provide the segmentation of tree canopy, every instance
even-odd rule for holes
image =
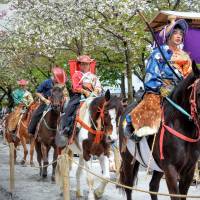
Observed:
[[[124,76],[128,76],[128,96],[131,101],[132,95],[132,84],[131,75],[134,71],[142,77],[144,76],[145,60],[149,54],[148,47],[152,40],[150,34],[145,29],[145,25],[135,10],[140,9],[149,20],[160,10],[165,9],[169,10],[190,11],[200,11],[200,4],[198,0],[161,0],[157,1],[143,0],[67,0],[56,0],[12,0],[1,2],[6,4],[6,8],[0,11],[0,51],[1,55],[0,64],[1,69],[0,74],[0,101],[2,96],[16,86],[16,80],[23,78],[29,79],[30,83],[30,89],[33,93],[37,85],[49,75],[52,66],[58,65],[64,68],[69,73],[68,59],[73,59],[82,54],[88,54],[97,61],[97,73],[103,85],[115,85],[119,84],[119,80],[124,81]]]

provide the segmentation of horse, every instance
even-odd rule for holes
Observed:
[[[161,125],[155,138],[155,145],[153,151],[153,158],[162,171],[154,171],[149,186],[149,191],[158,192],[159,188],[159,183],[164,173],[165,175],[166,181],[168,188],[170,194],[178,194],[187,195],[190,185],[192,181],[196,164],[200,154],[200,131],[199,127],[200,119],[200,71],[193,60],[192,66],[193,72],[186,78],[179,83],[169,97],[170,99],[189,113],[191,113],[190,117],[186,116],[166,100],[163,101],[163,113]],[[120,150],[122,158],[120,173],[120,183],[132,187],[135,183],[139,169],[140,162],[129,152],[125,142],[127,139],[124,135],[124,130],[123,123],[125,116],[129,111],[125,111],[124,115],[121,119],[119,126]],[[128,189],[124,189],[126,194],[127,200],[132,200],[131,196],[132,190]],[[154,136],[148,136],[148,142],[151,147]],[[171,200],[186,200],[186,198],[175,197],[171,196]],[[151,200],[158,200],[157,195],[151,194]],[[137,105],[133,104],[128,109],[131,110]],[[170,128],[176,131],[177,134],[173,134]]]
[[[33,166],[34,166],[33,160],[34,146],[34,142],[29,136],[27,127],[30,121],[32,115],[34,111],[38,106],[38,102],[35,102],[31,103],[25,113],[22,114],[21,111],[23,110],[24,106],[23,104],[19,104],[15,109],[15,111],[8,114],[5,118],[5,136],[8,143],[14,143],[15,148],[14,152],[15,158],[15,164],[17,155],[16,150],[17,146],[19,146],[20,142],[22,143],[24,150],[24,154],[23,158],[20,162],[23,166],[26,162],[26,159],[28,152],[26,144],[28,140],[31,140],[30,155],[30,165]]]
[[[29,133],[28,132],[28,126],[30,122],[33,112],[36,110],[39,105],[39,102],[35,101],[37,102],[33,102],[29,107],[26,113],[24,114],[23,115],[18,124],[16,132],[17,132],[17,137],[21,138],[20,139],[20,141],[23,147],[24,152],[24,156],[22,160],[20,162],[21,165],[25,165],[26,164],[26,160],[28,152],[27,147],[27,141],[31,140],[30,141],[30,166],[34,167],[33,157],[34,151],[35,142],[34,138],[30,137]]]
[[[39,122],[36,130],[35,139],[36,137],[35,143],[35,147],[37,155],[37,160],[39,164],[40,168],[40,174],[43,178],[47,177],[47,167],[49,163],[48,160],[48,154],[51,147],[53,147],[54,151],[53,155],[52,174],[51,179],[54,183],[55,179],[55,170],[57,162],[56,162],[58,154],[57,153],[57,147],[55,143],[55,139],[57,127],[57,124],[59,119],[65,102],[64,93],[63,94],[64,87],[62,87],[55,85],[52,90],[50,101],[51,102],[48,109],[44,112],[42,117]],[[42,163],[43,160],[43,165]]]
[[[111,141],[115,141],[118,139],[117,128],[119,120],[123,110],[123,106],[120,98],[115,96],[111,96],[109,89],[103,96],[97,97],[90,100],[85,101],[87,107],[87,101],[91,102],[88,105],[88,110],[84,114],[83,120],[80,115],[76,115],[76,121],[77,125],[81,125],[75,136],[75,140],[73,144],[67,144],[68,140],[66,137],[66,144],[68,149],[75,153],[79,155],[79,164],[89,169],[89,162],[92,156],[97,156],[100,163],[101,168],[103,177],[108,179],[110,178],[109,169],[109,156]],[[93,179],[91,175],[87,172],[87,180],[89,188],[89,192],[88,199],[95,199],[95,195],[99,198],[102,196],[107,183],[103,180],[93,193]],[[80,179],[83,171],[83,169],[79,166],[76,173],[76,180],[77,188],[76,192],[77,198],[83,196]],[[63,132],[62,121],[62,117],[60,124],[58,127],[57,138],[62,137]],[[80,110],[81,113],[81,107]]]

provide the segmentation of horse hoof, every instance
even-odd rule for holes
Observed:
[[[97,189],[94,191],[95,198],[96,197],[98,199],[102,198],[103,194],[103,192]]]
[[[52,176],[51,179],[52,182],[55,183],[55,176]]]
[[[63,197],[63,192],[62,193],[61,191],[60,196]]]
[[[47,176],[46,172],[45,175],[43,172],[42,177],[44,178],[48,177]]]
[[[35,166],[34,162],[30,162],[30,166],[32,167],[36,167]]]
[[[47,177],[47,174],[42,174],[42,177],[45,178]]]
[[[83,191],[79,190],[77,191],[76,192],[76,197],[79,198],[84,196],[83,193]]]
[[[25,165],[26,162],[23,158],[20,162],[21,165]]]
[[[15,165],[20,165],[20,162],[16,161],[15,162],[14,161]]]

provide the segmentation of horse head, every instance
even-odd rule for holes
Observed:
[[[116,141],[118,138],[117,130],[118,126],[119,119],[123,111],[123,106],[119,97],[111,95],[109,90],[107,90],[104,96],[103,100],[104,102],[101,111],[100,115],[102,119],[103,125],[104,130],[106,134],[111,140],[112,141]]]
[[[64,102],[64,92],[63,92],[65,87],[64,86],[56,85],[55,85],[52,90],[51,97],[50,96],[51,105],[52,109],[57,112],[61,112],[63,108]]]

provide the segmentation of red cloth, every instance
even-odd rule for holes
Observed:
[[[79,92],[82,88],[82,81],[81,80],[83,76],[82,72],[78,71],[76,71],[73,76],[72,79],[72,86],[73,92]]]

